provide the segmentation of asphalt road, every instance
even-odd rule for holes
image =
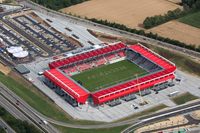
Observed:
[[[4,120],[0,118],[0,127],[1,127],[8,133],[16,133]]]
[[[31,107],[15,94],[2,84],[0,84],[0,92],[2,96],[0,98],[1,101],[3,97],[5,101],[6,100],[11,104],[5,104],[12,110],[17,109],[25,115],[23,116],[27,116],[25,117],[34,123],[34,125],[35,125],[44,132],[53,133],[59,133],[59,131],[53,127],[50,123],[44,123],[44,119],[35,113],[35,110]],[[14,109],[13,106],[10,105],[14,105],[15,107]],[[15,111],[14,111],[15,113],[17,112]]]
[[[2,93],[8,98],[12,101],[16,102],[19,101],[20,103],[18,106],[25,111],[29,113],[27,114],[31,116],[29,117],[40,117],[38,118],[37,119],[37,123],[41,122],[41,118],[42,119],[55,124],[57,125],[74,128],[88,129],[107,128],[115,127],[130,124],[138,124],[142,122],[143,124],[149,122],[173,116],[179,114],[184,113],[198,109],[200,109],[200,101],[194,103],[190,103],[190,104],[177,107],[164,111],[145,117],[139,119],[135,119],[135,118],[118,122],[112,123],[101,124],[95,125],[88,125],[74,124],[57,121],[47,117],[41,114],[31,107],[20,98],[13,93],[8,89],[2,85],[4,89],[0,91]],[[196,106],[185,111],[186,110],[181,110],[190,107],[192,106]],[[159,116],[158,118],[154,118],[155,116]],[[173,112],[176,111],[178,111],[174,113],[170,113]]]
[[[0,105],[4,108],[12,115],[17,119],[21,119],[21,120],[30,122],[30,123],[34,124],[35,123],[31,123],[33,122],[31,121],[20,111],[12,104],[6,99],[1,95],[3,94],[0,94]]]
[[[157,121],[158,121],[171,117],[183,114],[197,110],[199,110],[200,108],[200,101],[196,102],[182,106],[174,108],[170,110],[170,109],[166,111],[161,111],[163,112],[156,113],[151,116],[147,116],[145,119],[141,119],[139,122],[134,124],[121,132],[122,133],[132,133],[136,127],[137,127],[150,123]]]

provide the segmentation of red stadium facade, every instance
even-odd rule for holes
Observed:
[[[117,44],[105,46],[105,47],[78,54],[73,56],[62,59],[56,60],[50,63],[49,64],[50,70],[44,71],[44,75],[48,81],[52,83],[55,87],[59,87],[63,92],[67,94],[78,103],[83,104],[87,101],[88,97],[92,97],[94,105],[99,105],[131,94],[140,91],[147,89],[156,85],[161,84],[174,79],[175,77],[174,73],[176,69],[176,67],[174,64],[157,54],[145,47],[139,44],[128,46],[122,43],[117,43]],[[143,67],[150,73],[146,76],[140,77],[137,79],[130,80],[123,83],[106,88],[93,93],[88,91],[83,87],[73,80],[66,74],[60,70],[61,67],[66,66],[71,66],[75,63],[86,61],[90,59],[96,59],[96,58],[100,60],[102,56],[105,57],[109,56],[109,59],[112,55],[112,53],[116,53],[119,55],[125,56],[134,63]]]

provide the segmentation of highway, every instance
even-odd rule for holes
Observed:
[[[25,117],[26,121],[28,119],[29,123],[31,120],[37,128],[38,126],[40,130],[44,132],[53,133],[59,133],[59,131],[53,127],[50,123],[44,123],[44,119],[35,113],[35,110],[26,103],[14,93],[11,91],[5,86],[1,83],[0,84],[0,94],[3,96],[0,96],[0,98],[1,102],[4,98],[4,102],[6,100],[11,104],[6,104],[6,106],[15,112],[15,113],[19,112],[19,111],[23,113],[24,114],[23,117],[19,117],[23,119],[25,115],[26,119]],[[18,111],[16,112],[15,109],[18,109]],[[13,105],[15,106],[13,109]],[[20,116],[17,114],[16,114],[16,115]]]
[[[34,124],[35,123],[31,123],[33,122],[31,121],[20,111],[12,104],[6,99],[5,100],[4,95],[3,97],[1,93],[0,98],[0,105],[5,109],[12,115],[17,119],[21,119],[21,120],[30,122],[30,123]]]
[[[194,58],[200,58],[200,53],[195,51],[184,48],[167,43],[157,40],[153,39],[143,36],[132,33],[114,28],[107,26],[95,23],[81,18],[79,18],[62,13],[51,10],[32,2],[33,1],[27,0],[23,0],[19,3],[22,4],[26,7],[32,8],[33,9],[44,14],[57,18],[65,19],[65,20],[90,29],[102,32],[103,33],[114,35],[122,36],[123,37],[128,38],[141,43],[145,43],[168,49],[173,50],[174,50],[177,52],[183,53],[190,56]]]
[[[38,112],[34,109],[31,107],[24,101],[14,93],[2,84],[0,82],[0,93],[9,100],[9,102],[13,104],[14,106],[18,102],[17,108],[19,109],[29,117],[35,124],[39,124],[44,129],[51,133],[55,133],[58,132],[55,128],[50,125],[49,123],[51,123],[62,126],[67,127],[73,128],[88,129],[92,129],[109,128],[126,125],[131,124],[135,124],[137,125],[141,123],[143,124],[148,122],[152,122],[156,120],[160,120],[164,118],[170,117],[178,114],[182,114],[195,110],[200,109],[200,101],[199,101],[185,105],[179,106],[163,111],[147,116],[136,119],[134,118],[127,120],[111,123],[106,123],[95,125],[85,125],[69,123],[58,121],[47,117]],[[46,125],[41,121],[45,120],[49,122],[47,125]]]
[[[137,124],[142,122],[143,124],[147,122],[152,122],[152,121],[161,119],[173,116],[179,114],[184,113],[198,109],[200,109],[200,101],[199,101],[185,105],[180,106],[167,110],[151,115],[150,116],[142,117],[139,119],[135,119],[135,118],[119,122],[102,124],[94,125],[84,125],[67,123],[54,120],[45,116],[44,116],[25,103],[24,101],[9,90],[8,89],[4,89],[0,92],[7,96],[11,101],[13,101],[17,102],[17,100],[21,102],[20,103],[18,106],[22,109],[26,111],[27,110],[32,110],[30,111],[29,112],[31,117],[36,117],[34,116],[41,118],[36,122],[40,122],[41,120],[42,119],[55,124],[57,125],[74,128],[89,129],[105,128],[109,128],[119,126],[136,123]],[[3,88],[5,88],[4,86]],[[158,116],[160,117],[157,117]]]
[[[8,133],[17,133],[4,121],[1,117],[0,120],[0,127],[1,127]]]

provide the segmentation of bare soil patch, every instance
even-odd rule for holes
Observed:
[[[11,69],[3,64],[1,62],[0,64],[0,70],[3,74],[8,75],[10,73]]]

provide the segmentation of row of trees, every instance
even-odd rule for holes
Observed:
[[[139,30],[130,28],[122,24],[120,24],[113,22],[109,22],[106,20],[100,20],[93,18],[91,19],[87,19],[96,23],[97,23],[109,26],[115,28],[126,31],[136,34],[141,35],[154,39],[168,43],[178,46],[186,48],[192,50],[199,52],[200,52],[200,47],[196,47],[195,45],[188,45],[184,43],[173,39],[167,38],[160,36],[157,34],[151,33],[153,32],[147,33],[145,33],[144,30]]]
[[[166,14],[162,15],[156,15],[151,17],[147,17],[143,22],[143,24],[144,28],[148,29],[156,26],[167,22],[171,20],[177,19],[185,15],[200,9],[200,0],[182,0],[182,3],[184,8],[183,10],[179,9],[179,8],[172,11],[168,11]]]
[[[181,10],[181,9],[178,8],[172,11],[168,11],[166,14],[162,15],[156,15],[152,17],[147,17],[143,22],[144,28],[148,29],[164,23],[169,21],[175,19],[179,18],[186,14],[186,12]]]
[[[34,2],[41,5],[54,10],[58,10],[63,8],[68,7],[72,5],[74,5],[88,0],[31,0]]]
[[[41,133],[41,131],[39,130],[34,126],[25,121],[21,121],[21,120],[15,118],[10,114],[2,107],[0,105],[0,116],[3,120],[7,122],[7,124],[11,126],[17,133]]]
[[[185,6],[188,6],[189,8],[196,9],[200,9],[200,0],[182,0],[182,4]]]

